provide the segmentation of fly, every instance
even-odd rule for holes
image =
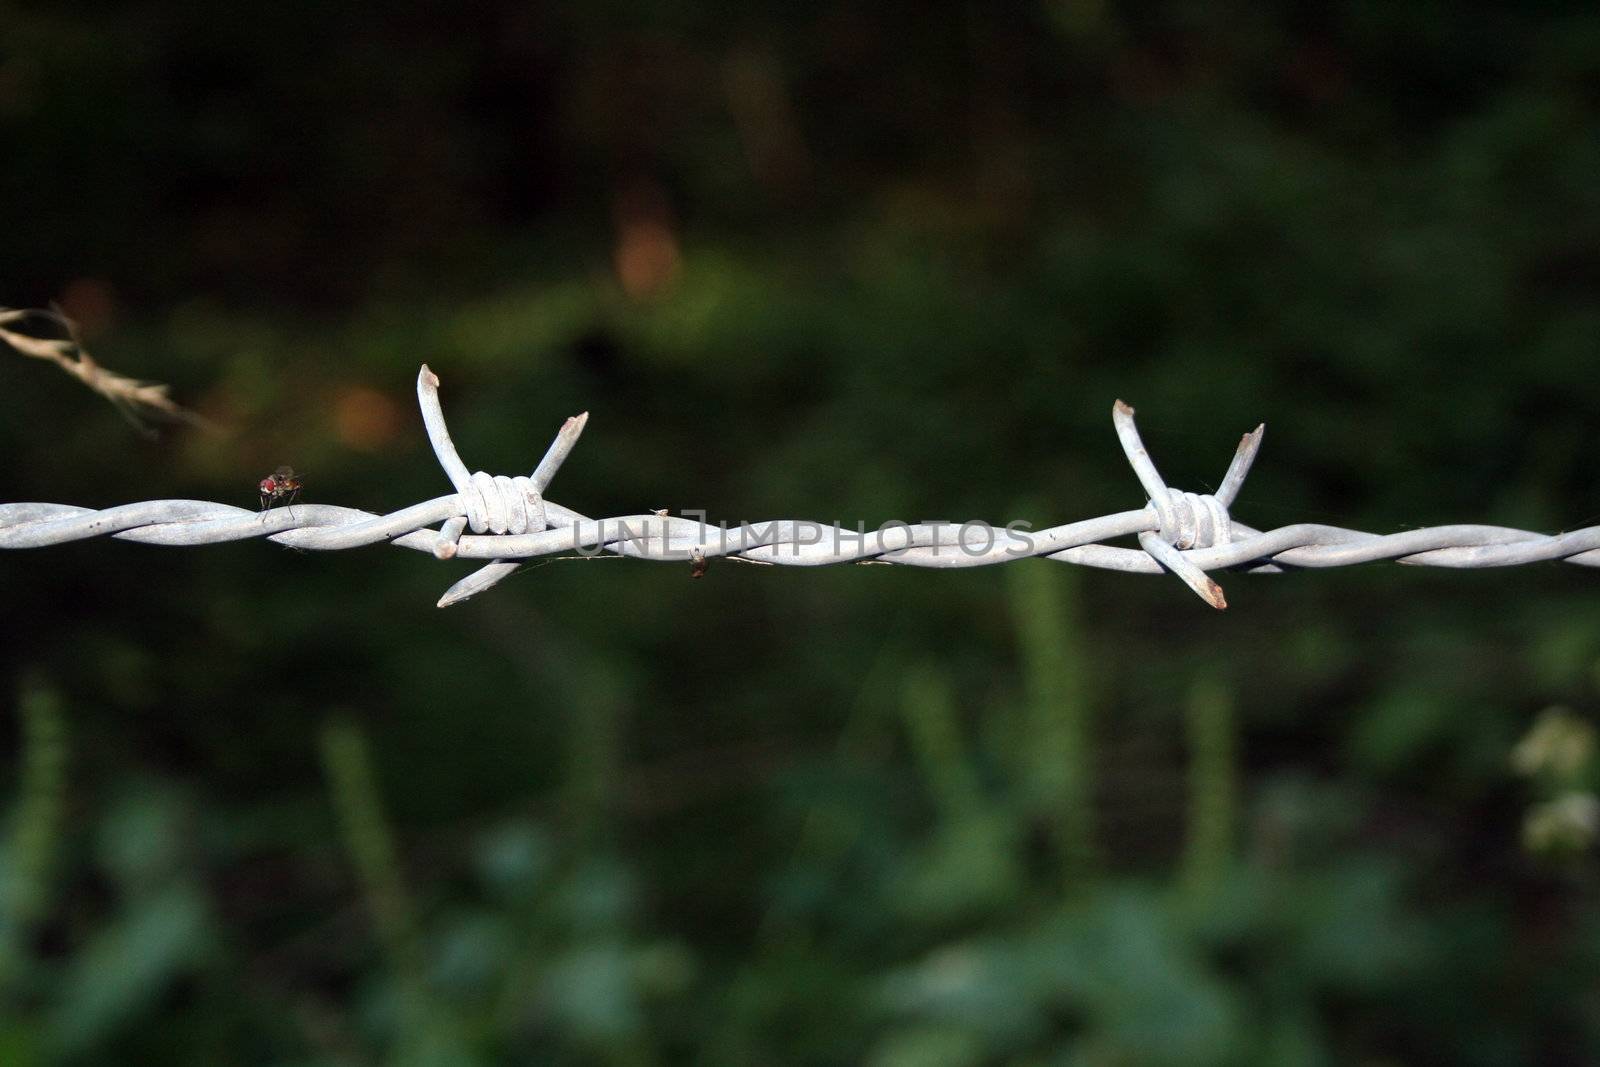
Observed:
[[[303,487],[303,483],[291,466],[279,466],[274,473],[261,480],[258,487],[262,513],[280,504],[292,505],[299,495]]]

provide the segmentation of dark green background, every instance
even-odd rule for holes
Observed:
[[[432,604],[470,565],[387,548],[304,555],[262,541],[171,551],[104,540],[1,556],[0,1064],[870,1064],[874,1067],[1588,1063],[1600,1058],[1600,916],[1588,833],[1530,850],[1523,820],[1593,784],[1582,727],[1600,708],[1600,576],[1559,563],[1479,573],[1372,565],[1276,576],[1221,575],[1232,607],[1216,614],[1177,582],[1030,562],[956,573],[877,567],[802,569],[557,561],[446,612]],[[1114,397],[1138,405],[1147,444],[1171,485],[1213,488],[1242,432],[1265,420],[1265,448],[1234,512],[1258,528],[1311,520],[1385,532],[1452,521],[1572,530],[1599,512],[1600,17],[1589,4],[743,4],[0,4],[0,304],[64,303],[105,365],[164,383],[222,428],[141,438],[101,399],[49,366],[0,351],[0,498],[95,506],[177,496],[255,505],[255,482],[283,462],[306,472],[306,499],[386,512],[448,491],[414,412],[415,370],[428,360],[469,466],[526,474],[566,415],[593,416],[549,496],[592,516],[699,507],[717,518],[1078,520],[1143,502],[1109,425]],[[1568,768],[1519,777],[1510,751],[1547,706],[1572,708]]]

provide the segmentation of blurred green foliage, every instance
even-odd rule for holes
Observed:
[[[1224,580],[1232,608],[1217,615],[1176,583],[1031,562],[967,573],[711,566],[709,575],[618,560],[543,564],[446,613],[431,605],[465,566],[387,549],[306,555],[255,542],[178,552],[101,540],[1,558],[0,1064],[871,1064],[877,1067],[1383,1063],[1576,1064],[1600,1060],[1594,720],[1600,705],[1600,620],[1590,573],[1557,565],[1478,573],[1385,566]],[[565,415],[594,415],[550,495],[591,515],[703,508],[714,518],[1071,520],[1140,503],[1108,424],[1113,397],[1138,404],[1146,440],[1171,485],[1214,486],[1241,432],[1266,420],[1266,446],[1234,512],[1256,527],[1318,520],[1383,531],[1457,520],[1553,530],[1596,522],[1600,237],[1600,16],[1588,5],[1042,3],[1010,5],[402,5],[0,4],[0,303],[64,306],[106,366],[164,383],[223,430],[139,439],[103,401],[52,369],[0,351],[0,499],[103,505],[164,496],[255,503],[255,482],[283,462],[306,474],[306,499],[385,511],[445,492],[409,394],[422,359],[439,371],[456,442],[474,469],[529,470]]]

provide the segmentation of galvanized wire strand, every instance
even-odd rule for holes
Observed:
[[[449,437],[438,397],[438,378],[424,365],[418,378],[418,397],[431,444],[456,491],[382,516],[338,505],[299,503],[262,512],[201,500],[155,500],[98,510],[51,503],[0,503],[0,548],[34,548],[101,536],[157,545],[188,546],[262,537],[302,550],[338,550],[385,542],[438,556],[491,561],[449,588],[438,606],[464,601],[507,577],[525,559],[575,552],[677,562],[725,557],[763,564],[815,566],[852,562],[963,569],[1037,556],[1069,563],[1132,573],[1174,573],[1215,608],[1227,606],[1221,588],[1207,572],[1221,570],[1264,572],[1349,565],[1388,559],[1414,565],[1478,569],[1555,560],[1600,567],[1600,526],[1552,535],[1488,525],[1441,526],[1384,535],[1320,524],[1297,524],[1263,532],[1233,520],[1228,513],[1261,446],[1264,426],[1244,435],[1218,491],[1207,496],[1167,487],[1139,438],[1132,408],[1118,400],[1112,416],[1120,442],[1149,499],[1141,508],[1039,530],[972,523],[887,523],[874,530],[787,519],[724,526],[660,512],[595,520],[544,498],[544,492],[584,431],[588,414],[568,418],[530,477],[470,474]],[[1136,538],[1137,550],[1102,543],[1124,537]]]

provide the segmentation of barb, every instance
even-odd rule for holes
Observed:
[[[304,503],[267,513],[203,500],[156,500],[99,510],[47,503],[0,504],[0,548],[31,548],[102,536],[158,545],[188,546],[263,537],[297,549],[334,550],[385,542],[437,556],[491,561],[447,590],[438,606],[455,604],[491,587],[520,566],[516,560],[573,553],[688,563],[692,577],[704,573],[708,558],[724,556],[756,563],[807,566],[854,562],[941,568],[981,566],[1036,556],[1075,564],[1134,573],[1173,573],[1216,609],[1227,602],[1211,571],[1259,572],[1339,566],[1389,559],[1407,564],[1459,568],[1496,567],[1555,560],[1600,567],[1600,526],[1554,535],[1487,525],[1451,525],[1383,535],[1321,524],[1297,524],[1263,532],[1233,520],[1229,512],[1260,449],[1265,426],[1244,435],[1217,492],[1204,496],[1167,487],[1139,437],[1131,407],[1117,400],[1112,419],[1124,453],[1148,496],[1144,507],[1039,530],[1017,524],[999,529],[976,523],[887,523],[875,531],[797,520],[772,520],[731,527],[659,512],[595,520],[545,498],[544,493],[585,429],[587,413],[567,419],[530,477],[469,473],[449,435],[438,396],[439,378],[424,364],[418,377],[418,397],[430,441],[455,492],[383,515],[332,505]],[[1138,549],[1102,543],[1124,537],[1135,538]]]

